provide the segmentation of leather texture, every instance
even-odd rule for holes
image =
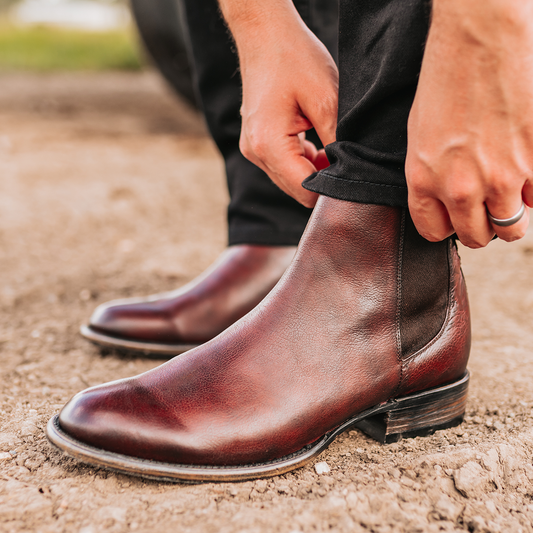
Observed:
[[[279,280],[294,256],[297,247],[287,246],[235,245],[226,249],[215,264],[194,280],[178,290],[145,298],[134,298],[111,301],[98,307],[92,315],[89,325],[90,329],[121,339],[158,343],[185,344],[201,344],[213,338],[251,310],[266,296]]]
[[[212,341],[139,376],[88,389],[74,397],[60,412],[60,427],[75,439],[99,448],[136,457],[181,464],[208,465],[235,465],[265,462],[296,452],[358,413],[393,398],[458,379],[466,370],[470,341],[470,324],[467,298],[455,246],[450,240],[434,254],[434,245],[426,241],[417,245],[418,260],[428,262],[427,255],[445,262],[445,278],[431,304],[422,294],[424,304],[416,317],[414,302],[409,302],[409,322],[416,322],[425,346],[414,352],[402,352],[402,310],[407,295],[402,294],[402,272],[414,266],[405,264],[408,215],[406,209],[351,203],[321,196],[291,266],[271,293],[250,313]],[[425,316],[433,305],[445,307],[438,313],[432,310],[429,328]],[[433,315],[444,317],[436,327]]]

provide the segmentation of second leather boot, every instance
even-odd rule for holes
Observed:
[[[293,258],[296,246],[266,246],[242,244],[229,247],[210,268],[190,283],[175,291],[144,298],[131,298],[113,301],[100,305],[93,314],[88,325],[81,326],[81,335],[99,346],[128,352],[138,352],[155,357],[169,358],[200,345],[216,336],[255,307],[277,283]]]
[[[305,464],[324,449],[340,432],[358,426],[382,441],[410,435],[422,435],[459,423],[464,413],[468,381],[466,369],[470,345],[470,321],[466,291],[454,242],[429,243],[418,235],[405,209],[350,203],[321,196],[292,264],[276,288],[248,315],[208,343],[140,376],[94,387],[76,395],[48,425],[47,436],[57,446],[82,461],[144,476],[188,480],[230,480],[255,478],[278,474]]]

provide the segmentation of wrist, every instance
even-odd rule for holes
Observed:
[[[293,2],[289,0],[271,0],[267,2],[260,0],[247,0],[243,8],[243,0],[219,0],[222,13],[236,43],[240,58],[256,51],[262,51],[277,44],[284,44],[304,28],[307,29],[295,8]]]
[[[521,0],[432,0],[432,26],[440,26],[452,28],[456,31],[464,32],[471,35],[473,39],[482,38],[479,44],[484,44],[485,38],[495,34],[510,33],[520,33],[525,30],[531,31],[533,24],[533,2]]]

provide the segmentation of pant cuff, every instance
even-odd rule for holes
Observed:
[[[384,205],[394,207],[408,207],[407,194],[407,186],[402,186],[367,182],[344,178],[322,171],[309,177],[301,184],[308,190],[337,199],[361,203]]]
[[[270,246],[298,246],[302,234],[302,230],[286,231],[282,233],[278,233],[267,230],[256,230],[246,228],[248,229],[230,229],[229,232],[228,244],[229,246],[241,244],[250,244]]]

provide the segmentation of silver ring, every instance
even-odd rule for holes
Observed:
[[[503,227],[507,227],[513,225],[519,221],[523,216],[527,207],[523,201],[520,210],[513,216],[509,218],[504,219],[500,219],[493,217],[490,213],[487,207],[487,214],[489,219],[491,223],[497,226]]]

